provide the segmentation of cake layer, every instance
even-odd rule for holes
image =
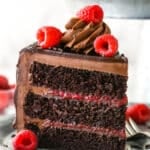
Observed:
[[[79,131],[63,129],[55,127],[47,127],[40,130],[36,125],[28,124],[26,124],[26,128],[29,129],[33,130],[38,136],[39,138],[39,147],[44,148],[61,148],[61,150],[76,150],[80,148],[80,150],[124,150],[125,148],[125,139],[123,139],[119,137],[112,137],[104,135],[99,135],[95,133],[91,133],[83,131]]]
[[[126,109],[126,104],[123,105],[119,107],[112,107],[114,106],[108,104],[100,103],[94,101],[90,101],[90,102],[81,100],[69,99],[64,99],[60,97],[50,97],[42,96],[29,92],[25,98],[24,109],[25,114],[33,118],[48,119],[52,121],[57,121],[65,123],[82,124],[98,127],[111,127],[116,129],[120,129],[125,126],[125,115],[122,115],[125,113]]]
[[[108,73],[93,71],[69,68],[61,66],[54,66],[38,63],[40,62],[34,62],[31,66],[30,71],[31,77],[30,75],[31,84],[32,84],[36,86],[43,86],[54,89],[58,89],[64,91],[68,91],[76,93],[80,93],[92,95],[109,95],[113,97],[121,98],[125,96],[125,94],[127,87],[126,83],[127,81],[127,77],[122,76]]]

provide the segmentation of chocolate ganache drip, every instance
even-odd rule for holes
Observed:
[[[93,43],[97,36],[104,34],[109,34],[110,32],[110,30],[106,23],[102,22],[96,24],[92,22],[88,23],[83,22],[81,19],[77,18],[71,18],[69,22],[65,26],[67,30],[64,34],[61,40],[65,47],[69,48],[73,51],[77,52],[78,53],[82,53],[87,54],[94,50]]]

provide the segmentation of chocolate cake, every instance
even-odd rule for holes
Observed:
[[[117,52],[112,56],[106,57],[95,52],[95,48],[93,45],[94,40],[99,36],[110,34],[110,30],[106,23],[100,21],[99,23],[87,22],[83,21],[79,16],[75,18],[72,18],[66,26],[66,30],[63,34],[60,41],[57,45],[49,47],[43,47],[37,42],[23,49],[20,53],[19,61],[17,67],[17,85],[15,97],[16,113],[16,127],[18,131],[26,128],[35,132],[39,140],[39,147],[44,148],[59,148],[67,150],[74,150],[78,149],[83,150],[124,150],[126,138],[125,133],[125,114],[127,102],[126,89],[127,91],[128,67],[128,62],[126,57],[118,52]]]

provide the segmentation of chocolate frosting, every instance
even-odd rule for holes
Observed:
[[[66,24],[66,28],[67,30],[64,34],[61,40],[62,43],[64,43],[65,47],[71,48],[73,51],[82,53],[87,54],[93,50],[94,50],[93,43],[97,36],[104,34],[110,34],[110,30],[106,23],[102,22],[98,23],[99,24],[95,24],[92,22],[88,23],[88,24],[84,22],[78,18],[71,18],[69,22]]]

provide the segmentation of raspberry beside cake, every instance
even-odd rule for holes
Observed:
[[[61,32],[55,28],[49,27],[44,27],[40,29],[37,36],[38,38],[38,42],[23,49],[20,53],[17,72],[17,87],[15,96],[16,112],[16,127],[18,131],[25,128],[34,131],[38,137],[39,141],[39,147],[46,148],[61,148],[67,150],[73,150],[77,149],[84,150],[96,150],[100,149],[105,150],[123,150],[125,147],[126,136],[125,138],[125,115],[127,100],[126,94],[128,74],[127,75],[128,64],[127,59],[124,55],[120,55],[117,51],[118,44],[116,39],[111,35],[109,27],[102,21],[103,13],[102,9],[96,5],[85,7],[85,8],[79,11],[76,18],[72,18],[66,26],[67,30],[62,36]],[[98,14],[93,19],[92,14],[93,12]],[[46,40],[42,37],[46,35]],[[88,12],[89,16],[84,15]]]

